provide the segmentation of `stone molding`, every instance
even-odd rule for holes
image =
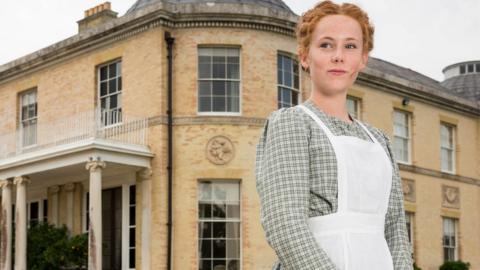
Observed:
[[[31,182],[29,177],[27,176],[16,176],[18,177],[14,177],[14,179],[13,183],[16,185],[29,184]]]
[[[414,173],[420,174],[437,178],[442,179],[446,179],[460,182],[473,185],[480,186],[480,179],[477,179],[458,175],[446,173],[439,171],[420,167],[416,166],[398,163],[399,169],[402,170]]]
[[[12,181],[8,180],[0,180],[0,189],[6,188],[7,187],[11,187],[13,185]]]
[[[75,183],[68,183],[64,185],[64,187],[65,191],[70,192],[74,191],[75,187]]]
[[[47,190],[49,195],[54,195],[58,194],[58,193],[60,190],[60,186],[56,185],[48,187],[48,189]]]
[[[143,181],[148,180],[150,180],[153,173],[153,170],[150,168],[145,168],[141,170],[138,173],[139,180]]]
[[[106,164],[104,161],[100,161],[99,159],[97,160],[92,160],[87,162],[85,168],[91,173],[103,170],[106,166]]]

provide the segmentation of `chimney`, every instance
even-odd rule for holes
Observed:
[[[78,25],[79,33],[83,32],[89,29],[94,28],[106,22],[117,18],[118,13],[111,10],[111,2],[106,2],[89,9],[84,12],[85,16],[82,20],[77,21]]]

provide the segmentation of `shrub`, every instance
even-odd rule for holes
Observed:
[[[449,261],[445,262],[442,266],[440,266],[439,270],[469,270],[470,268],[470,263],[461,261],[462,260],[457,260],[459,261]]]
[[[65,225],[61,227],[56,227],[47,223],[39,223],[29,228],[27,234],[27,268],[31,270],[51,270],[60,269],[68,267],[83,267],[87,265],[88,241],[86,234],[75,236],[69,239],[68,230]]]

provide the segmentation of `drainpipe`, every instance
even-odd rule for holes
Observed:
[[[172,133],[173,123],[172,90],[172,86],[173,82],[172,78],[173,68],[173,47],[175,38],[171,37],[170,32],[165,32],[164,38],[167,44],[167,48],[168,54],[167,53],[168,65],[168,107],[167,111],[168,121],[168,163],[167,167],[168,175],[168,220],[167,225],[168,229],[167,258],[167,270],[171,270],[172,246],[172,224],[173,226],[172,217],[172,172],[173,166],[172,162],[173,152],[173,138]]]

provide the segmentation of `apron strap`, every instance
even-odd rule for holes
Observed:
[[[353,120],[356,121],[367,133],[372,140],[376,143],[380,145],[381,145],[373,134],[369,131],[367,127],[359,121],[355,119]]]
[[[332,141],[332,138],[335,136],[330,130],[323,122],[318,116],[305,106],[302,104],[298,104],[300,105],[296,105],[302,109],[316,121],[325,132],[330,141]]]

